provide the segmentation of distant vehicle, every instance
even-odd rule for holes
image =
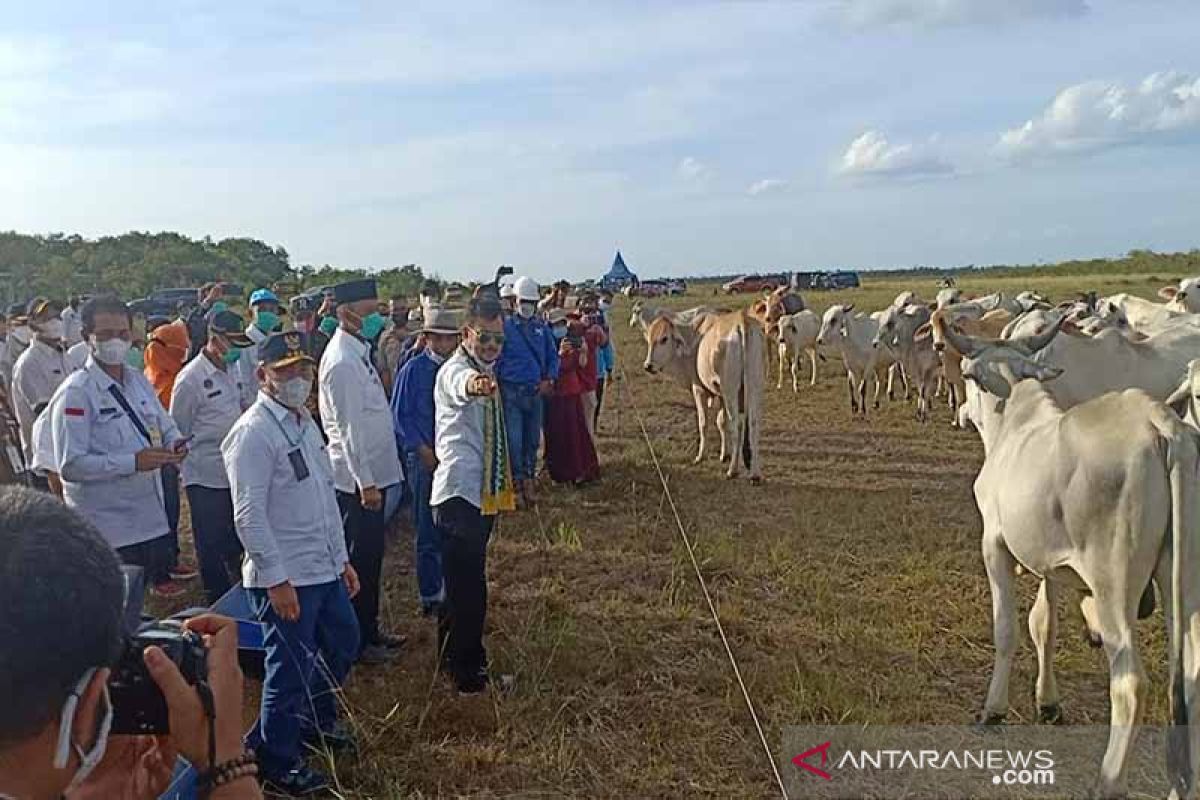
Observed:
[[[669,286],[665,281],[648,280],[640,282],[631,292],[631,296],[650,297],[659,297],[669,294]]]
[[[686,281],[681,280],[670,280],[668,284],[667,294],[673,296],[680,296],[686,294],[688,289]]]
[[[146,297],[130,301],[127,305],[131,312],[145,316],[159,315],[164,316],[173,316],[183,308],[188,308],[198,303],[198,287],[190,288],[169,288],[156,290]]]
[[[727,294],[750,293],[774,290],[785,282],[778,276],[742,276],[723,285],[722,290]]]
[[[676,296],[685,294],[687,290],[687,286],[684,281],[673,279],[654,279],[641,282],[643,288],[649,287],[651,291],[657,292],[657,295]]]
[[[831,272],[800,272],[794,273],[790,283],[793,289],[800,290],[834,290],[860,287],[861,283],[858,273],[851,271],[844,271],[840,270]]]

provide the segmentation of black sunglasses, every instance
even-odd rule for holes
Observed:
[[[503,345],[506,338],[504,334],[487,331],[481,331],[471,328],[481,344],[485,345],[492,344]]]

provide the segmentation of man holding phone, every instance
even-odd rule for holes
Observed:
[[[125,364],[132,340],[132,317],[126,305],[114,296],[91,299],[81,310],[83,333],[91,351],[84,368],[70,375],[55,392],[47,410],[52,428],[54,470],[61,476],[64,502],[93,523],[126,563],[143,567],[153,595],[172,599],[184,591],[168,577],[174,556],[160,472],[162,467],[182,463],[187,454],[187,444],[142,372]]]

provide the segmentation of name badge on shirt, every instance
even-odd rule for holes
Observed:
[[[163,439],[161,431],[155,426],[148,428],[151,440],[151,447],[162,447]]]
[[[302,481],[308,478],[310,473],[302,451],[298,448],[288,453],[288,458],[297,481]]]

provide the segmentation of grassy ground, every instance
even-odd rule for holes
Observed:
[[[689,392],[668,379],[643,374],[641,333],[628,328],[628,302],[621,300],[613,316],[620,360],[628,379],[611,388],[598,438],[604,482],[586,490],[547,488],[538,511],[504,517],[490,550],[489,652],[495,669],[517,675],[517,689],[512,696],[461,699],[434,672],[434,626],[417,615],[409,527],[399,529],[386,563],[385,619],[411,639],[402,659],[391,667],[357,669],[346,690],[347,703],[366,743],[360,756],[339,761],[338,776],[344,797],[765,797],[774,793],[773,780],[637,426],[635,398],[660,459],[772,748],[779,749],[782,726],[809,723],[967,723],[981,709],[992,660],[989,593],[978,551],[980,526],[970,487],[983,455],[976,435],[950,429],[948,409],[939,404],[929,425],[915,423],[913,405],[891,403],[865,420],[850,418],[841,363],[831,356],[816,387],[767,391],[763,437],[767,483],[726,482],[715,459],[694,467],[695,419]],[[1107,723],[1107,668],[1103,655],[1083,644],[1078,612],[1065,609],[1057,665],[1065,715],[1072,724]],[[1078,278],[992,281],[967,291],[1036,289],[1060,299],[1083,289],[1151,295],[1171,277],[1116,277],[1094,284]],[[834,300],[879,309],[905,288],[932,298],[937,286],[927,283],[871,283],[856,291],[808,296],[819,310]],[[1140,625],[1152,682],[1152,719],[1165,719],[1160,616]],[[1034,658],[1026,639],[1014,673],[1010,722],[1031,721]],[[750,302],[696,293],[671,304]],[[1024,578],[1025,610],[1036,584]]]

